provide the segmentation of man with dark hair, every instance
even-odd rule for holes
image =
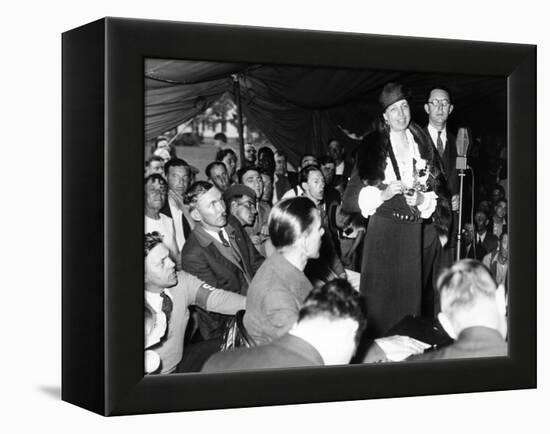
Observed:
[[[258,151],[258,162],[257,164],[261,171],[263,169],[268,173],[273,174],[275,169],[275,161],[274,154],[271,148],[267,146],[262,146]]]
[[[474,225],[470,222],[464,224],[462,232],[460,259],[468,258],[472,259],[476,259],[481,261],[487,253],[485,247],[481,244],[477,244],[475,235]]]
[[[153,155],[147,160],[145,170],[145,177],[155,173],[160,174],[162,175],[164,172],[163,168],[164,164],[164,159],[159,156],[155,155]]]
[[[269,238],[268,228],[267,223],[271,206],[264,201],[261,201],[264,187],[261,175],[260,170],[257,166],[248,166],[238,171],[238,177],[239,183],[252,189],[256,195],[256,202],[257,216],[253,226],[247,227],[245,229],[253,243],[260,253],[265,257],[266,255],[265,245]]]
[[[194,225],[194,223],[189,213],[189,208],[184,202],[184,197],[191,180],[191,169],[185,161],[178,158],[175,158],[168,161],[164,167],[165,175],[168,185],[168,193],[167,200],[160,212],[173,219],[175,235],[178,251],[182,251],[181,250]]]
[[[256,193],[250,188],[241,184],[235,184],[226,190],[223,195],[226,207],[231,215],[235,217],[243,227],[249,227],[253,225],[256,219],[257,212],[256,205]]]
[[[178,249],[174,231],[174,224],[172,218],[160,212],[165,205],[167,193],[167,181],[159,174],[153,174],[145,178],[144,187],[145,196],[144,205],[145,220],[144,225],[145,233],[156,231],[163,237],[163,241],[165,245],[169,250],[171,254],[172,260],[178,263],[180,250]]]
[[[256,149],[254,145],[250,143],[248,143],[244,145],[244,160],[241,165],[241,168],[244,168],[248,166],[255,166],[256,164]]]
[[[365,325],[365,316],[361,297],[346,280],[336,279],[319,288],[312,290],[305,300],[299,312],[298,320],[288,333],[276,340],[266,344],[250,348],[241,348],[215,354],[204,365],[202,372],[222,372],[242,370],[348,364],[355,351],[358,338]]]
[[[230,181],[228,173],[225,164],[219,161],[214,161],[206,166],[205,173],[209,181],[215,186],[223,193],[230,185]]]
[[[145,286],[145,346],[160,357],[160,367],[156,373],[165,374],[178,372],[178,365],[182,359],[184,347],[184,337],[189,317],[188,306],[196,305],[205,310],[231,315],[244,308],[246,300],[243,296],[212,287],[201,280],[183,271],[176,272],[174,263],[170,258],[168,249],[164,245],[163,240],[159,233],[153,232],[145,234],[145,274],[144,278]],[[192,352],[194,347],[190,346],[186,351]]]
[[[488,219],[486,213],[480,210],[476,212],[474,217],[475,229],[475,241],[476,245],[482,245],[486,253],[490,253],[496,250],[498,246],[498,237],[492,233],[487,230],[488,223]],[[478,258],[480,261],[483,257]]]
[[[334,138],[330,138],[328,142],[328,155],[335,161],[335,176],[332,185],[342,194],[345,189],[352,170],[352,165],[349,161],[345,159],[345,153],[343,147],[339,141]]]
[[[278,150],[275,154],[274,190],[273,204],[279,201],[287,191],[291,190],[298,182],[297,175],[295,172],[288,172],[287,167],[287,157],[285,153]]]
[[[428,116],[428,125],[424,128],[430,137],[434,156],[434,164],[442,173],[446,186],[445,190],[450,199],[452,212],[449,230],[443,235],[431,219],[425,220],[422,227],[423,233],[422,272],[422,313],[426,316],[433,317],[438,311],[436,304],[436,290],[435,286],[439,273],[445,268],[451,265],[455,256],[456,242],[456,233],[458,229],[459,183],[458,173],[456,167],[456,137],[447,130],[447,121],[454,108],[452,103],[450,90],[443,86],[433,86],[427,94],[424,109]]]
[[[305,271],[306,276],[316,285],[326,282],[335,278],[351,278],[353,286],[358,288],[359,284],[359,275],[353,271],[348,277],[348,270],[345,269],[340,258],[340,253],[337,234],[334,230],[334,226],[329,224],[327,213],[327,208],[325,192],[325,182],[323,174],[320,168],[315,165],[309,165],[300,170],[300,178],[303,195],[309,198],[315,203],[321,214],[322,224],[325,231],[322,240],[320,254],[319,258],[310,260],[307,265]]]
[[[198,181],[189,187],[186,197],[186,201],[189,205],[190,215],[197,223],[187,240],[182,251],[182,269],[194,275],[215,287],[220,287],[232,292],[246,295],[249,284],[264,259],[255,248],[243,228],[233,216],[227,217],[225,204],[223,200],[221,191],[207,181]],[[199,329],[204,339],[217,339],[221,338],[229,318],[199,311]]]

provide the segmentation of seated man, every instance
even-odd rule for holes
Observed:
[[[224,192],[223,196],[227,210],[229,210],[230,215],[235,217],[243,227],[252,227],[257,217],[256,200],[256,193],[250,188],[241,184],[235,184],[230,187]]]
[[[288,172],[287,167],[287,157],[285,153],[278,150],[275,154],[275,168],[273,185],[274,183],[273,204],[277,203],[282,198],[285,193],[295,187],[298,183],[297,174],[294,172]]]
[[[263,194],[264,187],[261,175],[260,170],[257,166],[249,166],[238,171],[238,177],[239,183],[251,188],[255,193],[256,197],[256,203],[257,215],[254,224],[245,228],[253,244],[264,257],[266,256],[266,243],[269,238],[267,223],[271,207],[268,203],[261,201]]]
[[[195,277],[183,271],[176,272],[174,263],[170,258],[168,249],[164,246],[162,238],[157,232],[145,234],[145,343],[147,351],[158,361],[145,367],[147,372],[165,374],[175,372],[183,356],[184,337],[189,317],[189,306],[195,304],[206,310],[232,315],[245,307],[245,298],[241,295],[214,288]],[[156,368],[160,359],[160,366]]]
[[[189,187],[186,197],[186,201],[189,205],[190,215],[197,223],[186,241],[181,254],[181,263],[182,269],[196,276],[212,286],[240,294],[246,295],[251,280],[264,259],[255,248],[243,228],[233,216],[227,218],[225,204],[222,199],[222,192],[207,181],[199,181]],[[204,340],[221,338],[226,327],[229,318],[207,313],[201,310],[199,314],[199,329]]]
[[[204,365],[202,372],[222,372],[242,370],[348,364],[356,349],[357,338],[361,333],[366,323],[360,294],[353,289],[346,280],[337,279],[311,291],[300,310],[298,320],[288,333],[278,339],[267,344],[249,348],[241,348],[214,354]]]
[[[160,212],[165,206],[167,195],[167,181],[159,174],[153,174],[145,178],[145,204],[145,218],[144,225],[145,233],[149,233],[155,231],[159,233],[163,238],[163,242],[169,250],[173,261],[178,263],[180,255],[176,240],[173,219]]]
[[[178,158],[175,158],[168,161],[164,167],[168,188],[168,195],[164,206],[160,212],[173,220],[175,234],[178,251],[182,249],[186,239],[195,225],[190,216],[188,207],[184,202],[184,196],[190,184],[191,174],[191,168],[185,161]]]
[[[406,361],[418,361],[463,358],[507,356],[507,328],[505,295],[503,286],[498,287],[487,269],[479,261],[471,259],[465,259],[456,263],[440,275],[437,286],[440,293],[441,311],[439,319],[445,330],[455,340],[452,344],[433,351],[412,355]],[[369,351],[365,362],[380,361],[384,360],[374,360],[373,355],[377,348],[385,346],[378,342]]]
[[[162,175],[164,174],[164,159],[156,155],[153,155],[147,160],[145,170],[145,177],[155,173]]]
[[[207,165],[205,172],[209,182],[210,182],[219,190],[223,193],[230,185],[230,180],[228,172],[226,167],[224,163],[219,161],[215,161]]]
[[[508,233],[502,232],[499,238],[499,245],[496,251],[488,254],[484,257],[482,262],[489,270],[498,285],[504,285],[506,288],[506,283],[508,267]]]

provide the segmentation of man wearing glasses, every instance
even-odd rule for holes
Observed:
[[[250,188],[241,184],[235,184],[226,190],[223,195],[226,205],[226,209],[229,210],[230,215],[237,219],[240,224],[244,227],[252,227],[257,217],[256,198],[256,193]]]
[[[428,125],[426,129],[430,136],[441,162],[452,198],[452,207],[453,211],[458,211],[458,203],[459,181],[456,166],[456,137],[446,130],[447,121],[454,108],[451,102],[451,95],[449,90],[443,87],[435,87],[430,90],[427,103],[423,106],[428,116]]]
[[[451,99],[451,92],[443,86],[435,86],[430,89],[424,108],[428,116],[428,123],[426,130],[432,140],[434,156],[444,174],[451,199],[451,205],[453,213],[451,229],[447,237],[441,236],[432,222],[425,222],[423,226],[423,294],[422,311],[425,316],[434,316],[439,310],[439,303],[436,296],[435,283],[441,270],[452,264],[456,247],[456,236],[458,217],[457,213],[459,206],[459,179],[456,167],[457,152],[456,147],[456,137],[447,130],[447,121],[454,108]]]

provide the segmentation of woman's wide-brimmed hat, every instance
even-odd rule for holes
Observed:
[[[410,96],[410,93],[402,84],[389,82],[385,85],[379,97],[379,101],[381,105],[383,112],[388,107],[398,101],[404,99],[408,100]]]

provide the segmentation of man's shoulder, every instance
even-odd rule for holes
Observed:
[[[299,338],[288,334],[270,343],[250,348],[240,348],[224,352],[214,354],[206,363],[203,368],[202,372],[221,372],[251,369],[263,369],[308,366],[318,366],[323,365],[322,358],[312,345]]]

